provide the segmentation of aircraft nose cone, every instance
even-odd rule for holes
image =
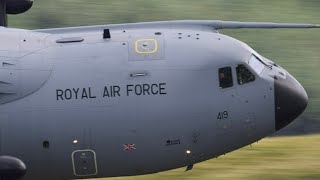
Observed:
[[[275,79],[274,86],[275,108],[275,117],[276,131],[280,130],[286,126],[303,113],[307,106],[308,102],[308,96],[306,92],[299,82],[293,77],[288,72],[287,75],[286,79],[282,79],[282,78]]]

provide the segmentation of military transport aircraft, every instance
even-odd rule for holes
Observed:
[[[308,97],[304,89],[297,80],[279,65],[260,55],[243,42],[218,33],[218,29],[255,28],[319,28],[319,25],[301,24],[258,23],[214,21],[196,21],[192,20],[108,25],[51,29],[29,30],[0,27],[0,34],[0,180],[43,180],[75,179],[139,175],[163,171],[186,166],[188,171],[192,169],[193,164],[217,157],[257,141],[283,128],[299,116],[306,109]],[[7,26],[6,14],[20,14],[32,7],[32,0],[1,0],[1,26]]]

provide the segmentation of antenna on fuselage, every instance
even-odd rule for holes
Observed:
[[[8,27],[7,26],[7,19],[6,4],[6,0],[0,0],[0,26]]]

